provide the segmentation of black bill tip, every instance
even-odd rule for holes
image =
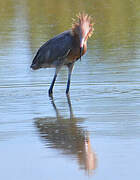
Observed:
[[[80,46],[80,62],[81,60],[82,52],[82,48]]]

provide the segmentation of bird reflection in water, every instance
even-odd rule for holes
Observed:
[[[51,103],[56,113],[56,117],[36,118],[35,119],[35,123],[40,135],[44,142],[47,147],[49,146],[49,147],[61,150],[63,155],[69,155],[76,158],[80,167],[80,169],[85,169],[89,176],[96,168],[96,158],[95,154],[92,150],[88,133],[87,131],[82,129],[81,127],[76,124],[84,119],[75,117],[74,116],[70,99],[70,95],[67,95],[67,100],[69,108],[70,116],[69,118],[65,118],[60,115],[59,111],[56,106],[54,101],[53,96],[50,96]]]

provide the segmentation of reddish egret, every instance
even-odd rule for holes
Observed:
[[[49,89],[49,95],[53,94],[52,93],[54,84],[58,73],[62,66],[65,65],[68,67],[68,79],[66,91],[67,95],[69,93],[70,83],[72,70],[75,62],[79,59],[81,60],[81,56],[84,55],[87,49],[87,42],[88,38],[92,35],[93,30],[93,25],[91,22],[91,18],[89,15],[82,13],[77,16],[78,19],[72,24],[72,29],[64,32],[47,41],[45,44],[40,47],[37,53],[32,62],[31,67],[34,70],[41,68],[56,68],[55,74],[53,80]]]

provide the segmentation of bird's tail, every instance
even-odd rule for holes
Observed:
[[[31,69],[36,70],[40,68],[37,64],[31,64],[30,68],[33,68]]]
[[[39,63],[39,56],[38,58],[39,54],[38,51],[36,55],[34,58],[30,67],[31,68],[34,70],[36,70],[40,68]]]

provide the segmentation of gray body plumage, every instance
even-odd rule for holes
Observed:
[[[73,36],[71,31],[70,30],[62,33],[49,40],[40,47],[36,55],[33,60],[31,67],[31,68],[35,70],[35,69],[51,67],[56,67],[60,65],[60,66],[64,64],[66,65],[67,63],[65,61],[66,58],[70,51],[71,51],[73,42]]]
[[[66,91],[67,95],[69,92],[71,77],[72,72],[75,61],[76,61],[80,58],[81,60],[81,56],[84,55],[87,49],[87,38],[91,36],[93,28],[92,29],[93,24],[91,24],[91,19],[88,15],[83,13],[78,15],[78,21],[76,22],[72,25],[72,29],[68,31],[66,31],[60,34],[49,40],[40,47],[32,62],[31,67],[34,70],[41,68],[50,68],[52,67],[56,69],[55,72],[53,80],[49,89],[49,95],[51,95],[52,94],[54,85],[59,71],[64,64],[68,67],[68,78]]]

